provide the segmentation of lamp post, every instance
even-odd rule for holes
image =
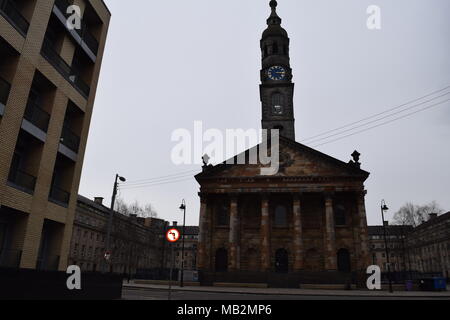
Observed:
[[[105,258],[107,253],[110,257],[111,255],[110,248],[112,224],[114,212],[114,207],[116,199],[119,180],[124,183],[126,180],[125,178],[116,174],[113,190],[109,215],[108,219],[107,232],[105,247]],[[107,264],[105,260],[105,263],[104,272],[108,272],[106,270],[107,268]]]
[[[386,204],[385,200],[382,200],[381,205],[381,210],[383,226],[384,235],[385,247],[388,274],[389,286],[389,292],[393,294],[393,290],[391,276],[390,265],[389,250],[388,245],[386,228],[386,224],[384,216],[384,212],[389,210],[389,209]]]
[[[184,264],[185,256],[184,258],[185,242],[185,229],[186,209],[186,203],[184,199],[183,198],[182,203],[179,209],[183,211],[184,218],[183,219],[182,238],[182,247],[181,270],[180,287],[183,287],[184,285]]]

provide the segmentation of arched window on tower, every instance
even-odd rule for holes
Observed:
[[[284,102],[283,95],[277,92],[272,95],[272,110],[273,114],[278,115],[282,115],[284,112]]]

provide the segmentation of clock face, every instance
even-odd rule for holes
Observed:
[[[268,69],[268,75],[269,79],[276,81],[284,80],[286,76],[286,72],[284,68],[280,66],[273,66]]]

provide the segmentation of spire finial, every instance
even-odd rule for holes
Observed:
[[[277,1],[273,0],[271,0],[270,3],[270,7],[274,10],[275,10],[278,4]]]
[[[277,14],[276,9],[278,5],[277,1],[273,0],[271,0],[269,4],[272,10],[272,11],[271,15],[267,21],[267,24],[270,25],[280,25],[281,23],[281,19]]]

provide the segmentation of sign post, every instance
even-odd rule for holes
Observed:
[[[174,266],[175,259],[174,250],[175,243],[180,239],[180,232],[176,229],[170,229],[166,234],[166,238],[169,242],[169,246],[171,246],[171,263],[169,281],[169,285],[168,298],[169,302],[171,300],[172,290],[172,278]]]

